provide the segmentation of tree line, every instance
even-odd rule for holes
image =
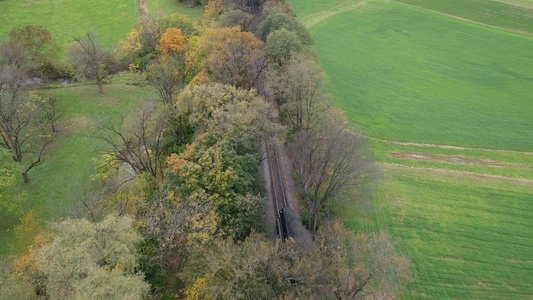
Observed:
[[[360,135],[349,130],[341,114],[328,101],[323,82],[324,75],[315,62],[310,35],[287,4],[280,0],[257,1],[255,9],[248,0],[187,1],[191,5],[205,5],[205,16],[195,25],[185,15],[176,14],[154,20],[147,12],[140,13],[139,22],[118,45],[115,52],[106,51],[91,33],[77,39],[67,50],[70,74],[80,80],[93,80],[102,94],[108,76],[124,67],[143,76],[143,83],[157,91],[158,99],[146,99],[133,114],[117,123],[101,124],[94,138],[104,141],[98,174],[94,175],[93,192],[82,194],[71,219],[48,223],[45,229],[33,212],[29,212],[15,228],[20,252],[15,258],[2,260],[0,271],[0,299],[123,299],[166,298],[209,299],[394,298],[410,278],[408,261],[397,253],[387,233],[355,234],[332,213],[335,206],[354,205],[354,192],[360,184],[373,180],[375,172]],[[6,129],[14,117],[28,120],[21,136],[38,141],[26,159],[30,169],[42,162],[42,155],[55,136],[61,112],[52,95],[31,91],[23,79],[40,71],[54,47],[50,36],[41,48],[33,38],[19,38],[15,30],[10,39],[2,44],[0,59],[0,100],[3,155],[13,155],[13,165],[0,168],[0,175],[7,179],[0,187],[14,186],[14,174],[22,170],[11,145],[16,136]],[[296,243],[269,240],[266,218],[266,191],[259,171],[261,143],[272,139],[287,148],[300,195],[304,222],[314,235],[314,248],[304,249]],[[257,89],[263,89],[271,101],[258,94]],[[18,49],[4,51],[4,44]],[[11,111],[2,109],[12,102]],[[281,122],[275,122],[278,109]]]

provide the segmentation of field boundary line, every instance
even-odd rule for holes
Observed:
[[[525,31],[512,29],[510,28],[502,27],[488,24],[472,20],[467,18],[461,17],[455,15],[449,14],[435,10],[422,7],[393,0],[382,0],[385,2],[392,2],[406,6],[411,7],[430,12],[434,13],[451,18],[461,20],[466,22],[475,24],[506,31],[525,35],[529,36],[533,36],[533,33]]]
[[[524,154],[529,155],[533,155],[533,152],[525,151],[510,150],[500,149],[485,148],[469,147],[458,146],[448,145],[443,145],[427,143],[404,142],[393,140],[389,140],[365,135],[364,137],[368,139],[375,140],[387,143],[406,146],[414,146],[418,147],[437,148],[447,149],[464,150],[472,150],[491,151],[509,153]]]
[[[505,0],[490,0],[490,1],[503,3],[506,4],[517,7],[532,9],[533,9],[533,4],[529,4],[521,3],[515,1]]]
[[[310,18],[314,15],[318,15],[319,17],[318,18],[311,21],[309,23],[305,22],[305,16],[302,21],[308,29],[313,27],[328,20],[337,15],[345,12],[357,9],[357,8],[365,6],[367,3],[367,1],[363,1],[361,2],[353,5],[324,15],[320,17],[320,13],[317,13],[312,15],[306,16]]]
[[[396,164],[391,163],[377,162],[376,165],[380,166],[403,169],[409,169],[414,171],[425,172],[429,172],[446,175],[459,175],[485,178],[517,183],[531,185],[533,185],[533,180],[520,178],[502,176],[496,175],[477,173],[466,171],[454,170],[437,168],[427,167],[419,167]]]

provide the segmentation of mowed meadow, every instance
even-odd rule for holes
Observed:
[[[327,74],[329,92],[335,104],[343,109],[355,129],[362,131],[382,173],[380,181],[370,203],[355,207],[346,216],[346,223],[356,230],[369,231],[387,230],[397,239],[398,247],[411,261],[414,279],[402,296],[408,299],[428,298],[527,299],[533,295],[533,53],[533,0],[492,1],[488,0],[435,1],[430,0],[370,1],[311,1],[289,0],[300,19],[310,28],[319,62]]]
[[[11,29],[29,25],[40,25],[49,30],[60,46],[73,42],[73,37],[79,37],[88,32],[96,34],[100,41],[109,48],[113,48],[138,22],[138,13],[135,0],[116,0],[112,1],[100,0],[83,1],[79,0],[68,1],[64,0],[42,0],[38,1],[30,0],[1,0],[0,5],[0,40],[7,38]],[[178,1],[156,0],[148,0],[147,4],[151,14],[155,17],[167,16],[172,13],[177,12],[188,15],[193,20],[198,20],[203,14],[203,7],[189,8],[184,4]]]
[[[55,83],[48,85],[46,91],[57,98],[60,106],[64,108],[64,113],[59,122],[60,134],[48,150],[45,161],[42,165],[31,170],[29,174],[31,182],[23,184],[21,175],[18,191],[27,193],[21,211],[32,209],[43,223],[49,220],[62,218],[73,214],[81,199],[90,193],[94,187],[92,177],[96,174],[99,161],[99,153],[103,146],[95,137],[98,126],[110,123],[117,124],[122,117],[137,113],[136,107],[149,99],[156,99],[155,91],[150,88],[135,85],[141,81],[136,74],[126,74],[114,75],[104,87],[105,95],[98,94],[98,87],[91,82],[74,84],[65,86]],[[89,1],[54,1],[2,0],[0,4],[0,40],[6,39],[13,28],[29,25],[40,25],[51,31],[58,44],[62,48],[73,41],[72,36],[79,37],[90,31],[109,49],[113,49],[139,21],[135,1],[105,1],[101,0]],[[203,8],[190,8],[177,1],[154,0],[147,2],[151,13],[155,17],[167,16],[175,12],[185,14],[197,21],[203,13]],[[16,240],[13,227],[19,223],[19,218],[0,214],[0,255],[12,252]]]

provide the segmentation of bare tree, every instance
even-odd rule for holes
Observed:
[[[174,95],[182,89],[185,85],[185,65],[183,60],[179,57],[173,57],[169,55],[165,55],[160,58],[158,63],[151,65],[147,68],[146,77],[148,83],[156,89],[160,96],[160,100],[165,104],[172,104]]]
[[[114,63],[113,53],[107,51],[99,44],[97,42],[95,38],[91,33],[87,33],[85,38],[78,38],[74,37],[74,40],[78,43],[73,47],[67,49],[67,55],[69,60],[85,79],[95,80],[98,86],[100,93],[104,94],[103,86],[103,82],[112,72],[112,67]]]
[[[24,167],[22,174],[26,183],[29,182],[28,172],[35,167],[43,163],[45,150],[51,144],[55,137],[55,133],[50,131],[50,124],[47,119],[43,117],[41,106],[42,102],[39,95],[26,93],[24,84],[27,75],[26,71],[15,62],[12,61],[2,66],[0,63],[0,146],[10,151],[15,162],[20,163],[28,162]]]
[[[333,197],[339,195],[348,188],[352,188],[352,184],[372,173],[372,165],[361,136],[353,133],[332,121],[322,122],[314,131],[299,130],[296,134],[293,142],[289,144],[289,150],[295,173],[296,181],[301,191],[302,196],[305,200],[309,212],[308,226],[312,231],[316,231],[322,214],[326,214]]]
[[[317,245],[314,262],[316,270],[322,277],[318,284],[322,286],[322,290],[328,290],[335,299],[343,300],[352,299],[360,299],[367,295],[372,299],[395,299],[406,283],[413,279],[407,259],[397,253],[389,235],[385,232],[374,234],[354,234],[352,230],[348,229],[338,220],[330,221],[318,231],[315,241]]]
[[[144,228],[145,236],[151,240],[155,251],[157,261],[163,270],[172,276],[174,293],[178,296],[184,287],[184,282],[179,276],[188,255],[187,240],[188,233],[187,226],[188,221],[183,210],[167,199],[160,199],[149,207],[146,211],[143,217],[146,221]]]
[[[162,174],[163,166],[163,156],[161,144],[165,127],[165,123],[159,119],[159,113],[154,105],[149,105],[140,108],[136,117],[127,120],[127,123],[123,118],[118,128],[110,124],[100,127],[102,134],[96,137],[105,142],[109,150],[102,151],[104,155],[107,159],[103,167],[104,169],[122,165],[127,167],[132,177],[142,172],[148,172],[156,179]]]
[[[279,102],[280,106],[280,112],[285,122],[289,124],[294,131],[312,129],[318,124],[324,113],[329,107],[323,92],[323,73],[317,65],[311,59],[302,55],[298,55],[291,58],[285,66],[280,70],[275,70],[268,73],[267,80],[267,88],[269,95]]]

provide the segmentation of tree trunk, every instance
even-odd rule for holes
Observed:
[[[181,133],[181,145],[184,145],[185,143],[185,134],[182,121],[182,117],[180,114],[179,119],[179,125]]]
[[[23,172],[22,175],[24,179],[24,183],[28,183],[30,180],[27,172]]]
[[[104,94],[103,85],[102,80],[97,80],[97,84],[99,89],[99,93],[102,94]]]

